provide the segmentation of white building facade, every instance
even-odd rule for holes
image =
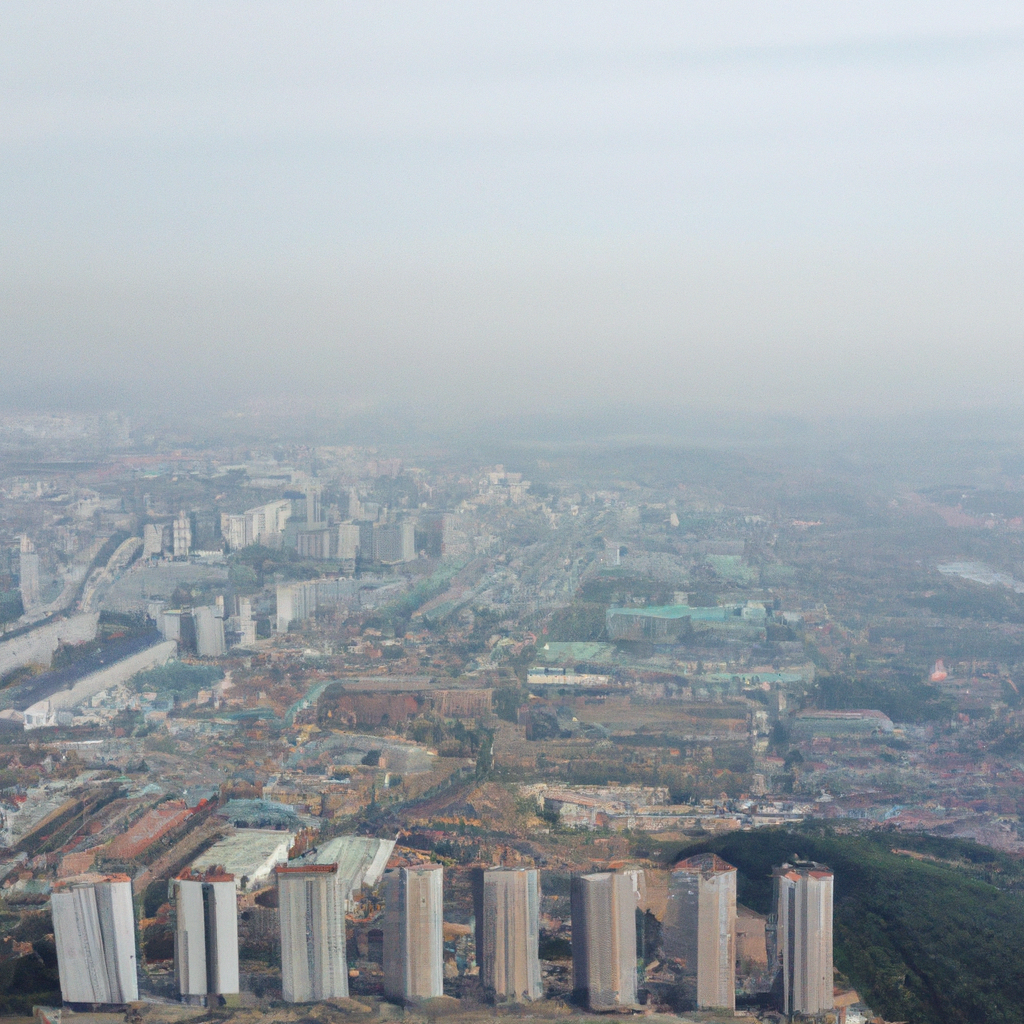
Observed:
[[[138,1000],[138,990],[135,930],[131,882],[127,876],[109,876],[105,881],[75,887],[51,895],[51,907],[62,997],[65,1003],[106,1004],[119,1005]]]

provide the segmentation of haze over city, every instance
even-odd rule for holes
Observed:
[[[0,326],[4,348],[3,399],[16,405],[210,407],[284,398],[355,410],[392,407],[471,415],[612,406],[846,413],[1017,405],[1022,369],[1022,61],[1024,17],[1018,5],[740,3],[726,7],[690,4],[340,4],[4,5],[0,147]]]

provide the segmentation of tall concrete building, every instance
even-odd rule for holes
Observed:
[[[23,607],[26,612],[40,603],[39,557],[32,542],[27,535],[23,535],[20,541],[19,564],[19,587]]]
[[[241,634],[240,643],[241,647],[252,647],[257,641],[257,624],[252,615],[252,606],[250,598],[239,598],[239,623]]]
[[[310,483],[306,489],[306,522],[308,527],[311,528],[320,523],[322,518],[321,509],[321,485],[318,483]]]
[[[227,545],[228,549],[233,551],[238,550],[254,542],[251,532],[251,521],[246,514],[235,514],[221,513],[221,533]]]
[[[174,558],[186,558],[190,553],[192,542],[191,519],[183,510],[172,523],[172,553]]]
[[[144,525],[143,532],[144,546],[142,556],[144,559],[161,556],[162,551],[162,534],[163,526],[156,524],[148,523]]]
[[[777,922],[777,943],[783,978],[784,1011],[788,1014],[816,1015],[833,1008],[833,872],[825,866],[814,862],[798,862],[794,864],[784,864],[774,870]]]
[[[74,886],[69,890],[52,893],[51,907],[62,997],[65,1003],[122,1004],[138,1000],[138,990],[135,941],[135,926],[130,879],[124,875],[112,875],[99,882]]]
[[[220,657],[226,653],[223,616],[217,612],[221,611],[213,606],[201,606],[193,609],[193,616],[196,638],[197,654],[201,657]]]
[[[698,1008],[735,1009],[735,991],[736,869],[715,854],[704,854],[679,862],[671,874],[663,931],[663,943],[666,954],[679,959],[685,964],[685,994]]]
[[[284,1001],[301,1003],[348,996],[348,969],[346,957],[345,900],[347,895],[339,883],[337,864],[307,864],[300,866],[279,865],[275,869],[278,889],[281,937],[282,989]]]
[[[593,1011],[612,1010],[635,1005],[637,1001],[636,904],[636,879],[626,874],[605,872],[573,877],[571,888],[572,947],[575,997]]]
[[[174,952],[176,981],[183,1001],[207,1004],[209,998],[239,992],[239,967],[236,891],[234,875],[217,873],[193,876],[188,874],[172,881],[176,921]]]
[[[385,899],[383,964],[385,997],[405,1004],[443,995],[443,868],[436,863],[388,871],[385,877]]]
[[[539,924],[540,890],[539,873],[536,869],[495,867],[482,872],[482,918],[476,925],[481,929],[482,979],[486,995],[497,1002],[520,1002],[539,999],[543,995],[539,959]]]

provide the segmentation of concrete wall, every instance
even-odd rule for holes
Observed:
[[[33,664],[50,666],[53,654],[61,641],[68,644],[76,644],[94,639],[97,633],[99,612],[76,615],[49,623],[22,635],[0,642],[0,677],[18,668]]]
[[[126,682],[137,673],[166,663],[177,652],[177,644],[172,641],[164,641],[95,673],[86,676],[79,680],[71,690],[57,692],[49,698],[51,707],[55,709],[73,709],[100,691],[112,689]]]

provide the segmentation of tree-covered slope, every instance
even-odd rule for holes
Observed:
[[[734,834],[688,846],[679,856],[713,850],[738,868],[738,900],[765,914],[772,910],[771,868],[796,855],[827,863],[835,873],[835,963],[872,1007],[888,1019],[923,1024],[990,1024],[1024,1021],[1024,898],[981,879],[988,876],[1012,884],[1020,873],[1020,865],[1008,858],[968,843],[879,833],[851,836],[820,829],[795,832],[769,829]],[[913,849],[930,860],[892,852],[892,848]]]

